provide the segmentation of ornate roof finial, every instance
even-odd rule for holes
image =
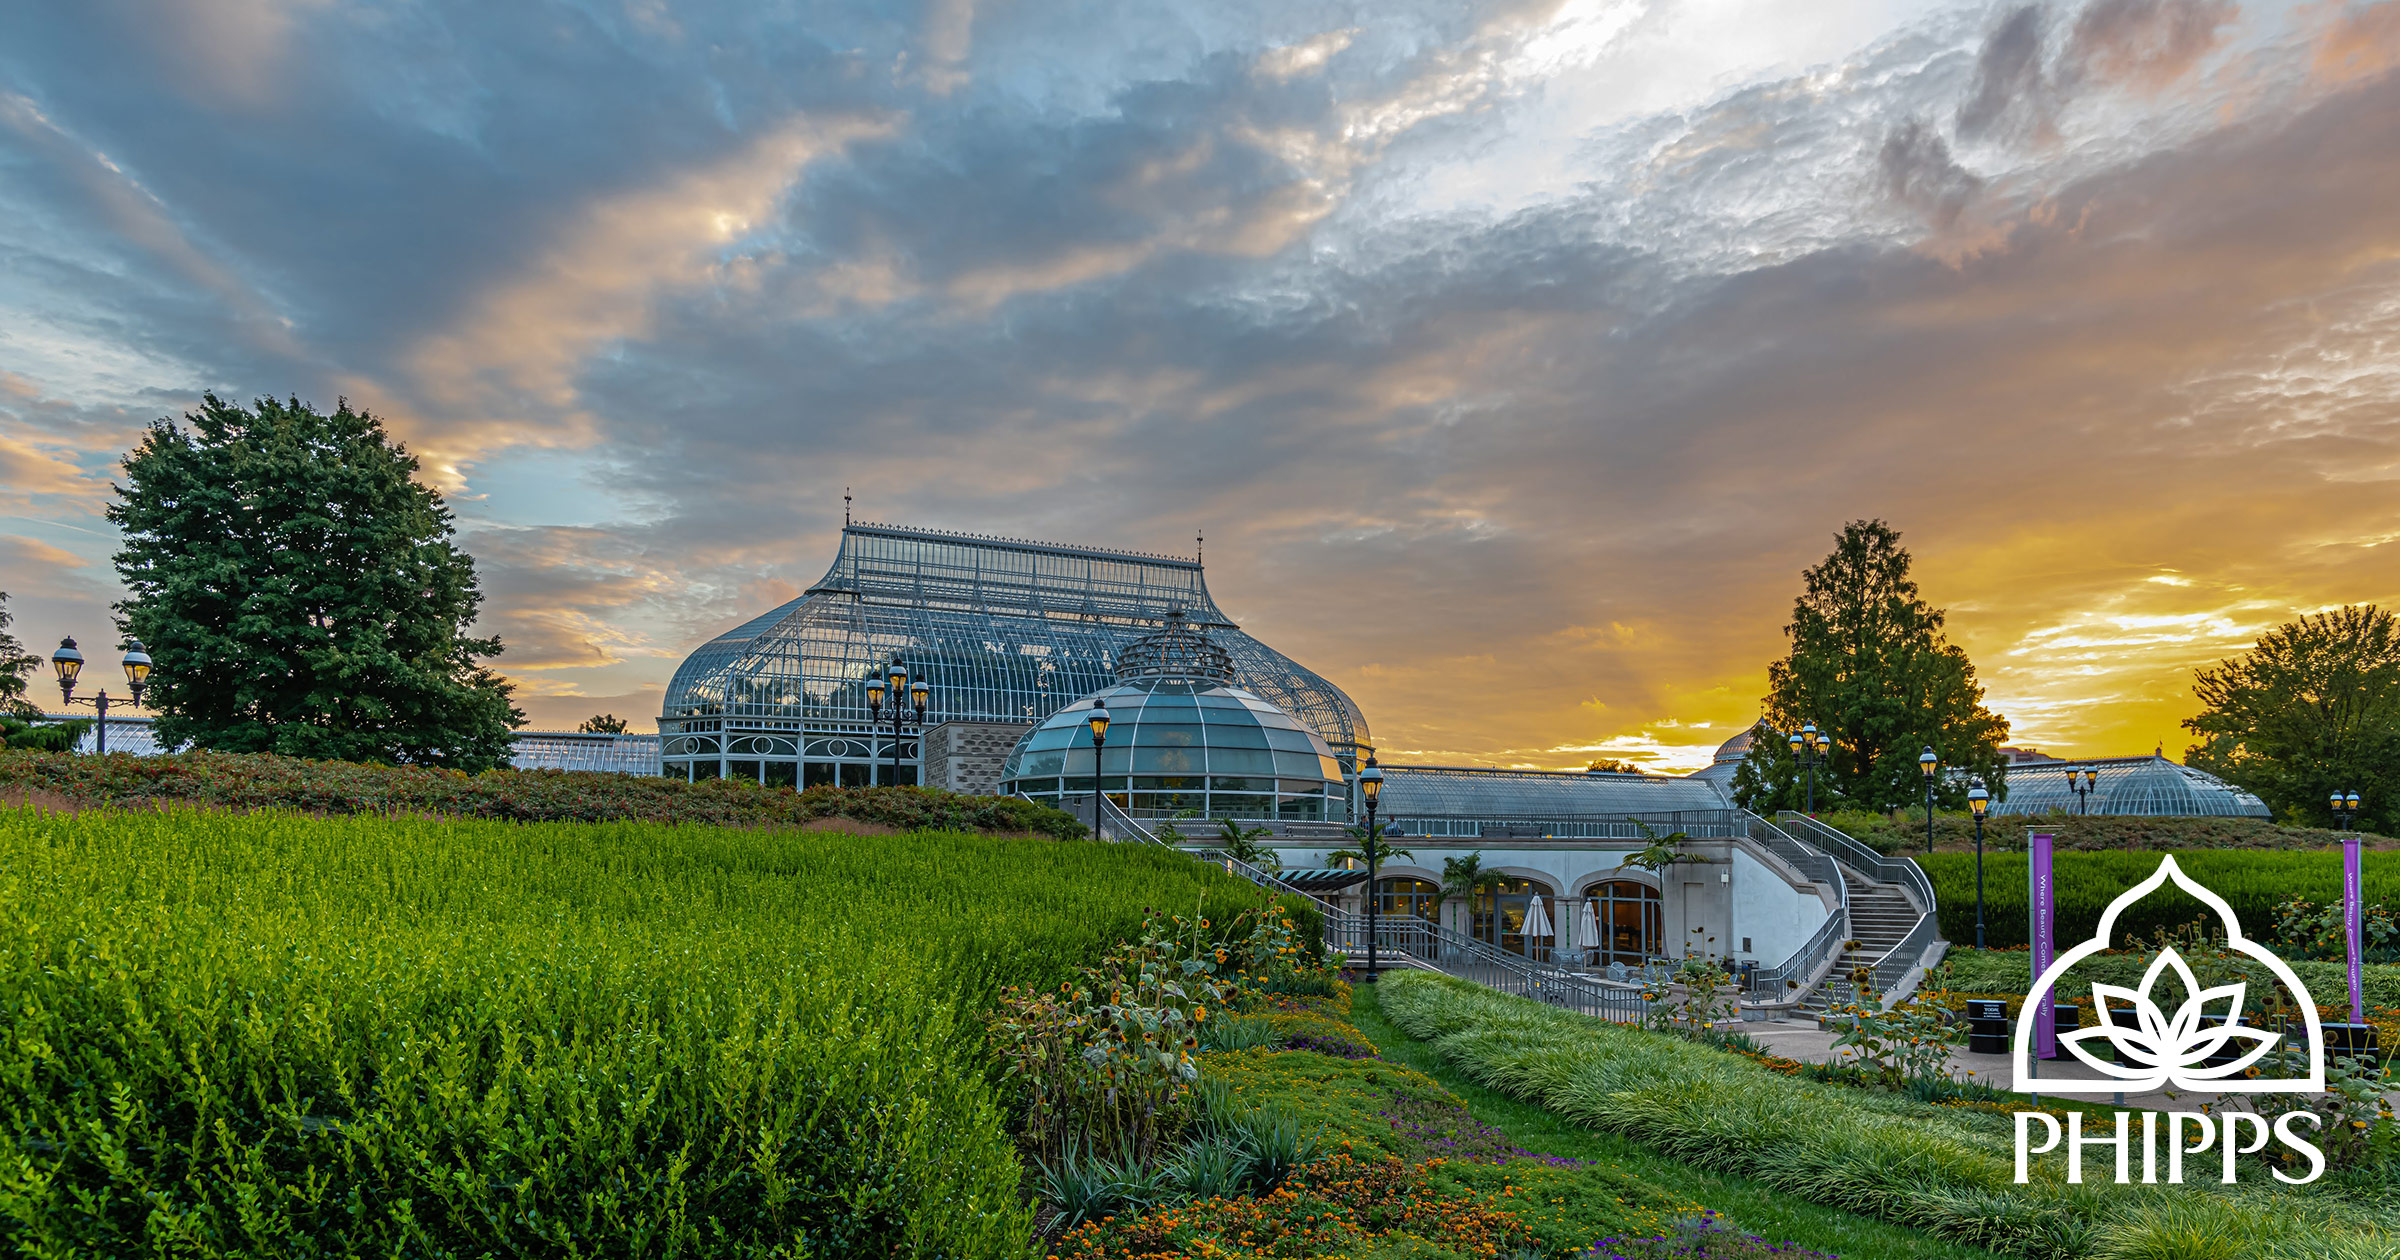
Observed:
[[[1120,680],[1136,677],[1164,677],[1185,678],[1227,685],[1233,681],[1234,674],[1230,654],[1189,621],[1180,604],[1170,608],[1158,630],[1124,645],[1117,653],[1114,672]]]
[[[852,501],[851,487],[846,486],[844,495],[845,511],[845,529],[852,524],[852,513],[851,509]]]
[[[1204,563],[1205,549],[1204,529],[1196,533],[1196,546],[1195,563]]]

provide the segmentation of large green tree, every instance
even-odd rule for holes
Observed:
[[[249,410],[209,395],[181,424],[160,420],[124,462],[126,480],[108,514],[125,535],[114,561],[131,597],[118,607],[125,631],[143,640],[156,662],[148,696],[162,743],[328,759],[445,765],[477,771],[505,761],[520,714],[510,703],[511,686],[479,662],[501,652],[500,640],[467,634],[482,598],[471,557],[454,545],[452,518],[436,492],[416,482],[417,461],[370,416],[343,403],[327,415],[297,400],[262,399]]]
[[[2186,762],[2249,789],[2287,820],[2330,824],[2328,797],[2336,790],[2361,794],[2361,824],[2389,834],[2400,821],[2400,626],[2392,613],[2368,604],[2303,617],[2265,633],[2248,653],[2198,671],[2195,687],[2203,711],[2183,724],[2203,741],[2186,752]]]
[[[0,590],[0,714],[28,716],[38,711],[27,699],[28,685],[26,675],[39,669],[42,663],[40,658],[26,652],[21,643],[7,630],[14,620],[7,607],[7,593]]]
[[[1785,736],[1812,721],[1834,741],[1830,753],[1817,770],[1817,804],[1886,810],[1922,803],[1926,791],[1918,757],[1930,745],[1946,768],[1966,768],[1998,794],[2005,791],[2000,743],[2008,736],[2008,721],[1984,707],[1982,690],[1965,652],[1945,639],[1943,611],[1926,604],[1909,575],[1912,561],[1897,532],[1880,519],[1846,524],[1827,559],[1804,573],[1804,588],[1786,630],[1790,653],[1771,665],[1762,721],[1733,785],[1736,798],[1753,809],[1800,808],[1803,785]],[[1968,785],[1945,774],[1936,779],[1936,802],[1962,809]]]

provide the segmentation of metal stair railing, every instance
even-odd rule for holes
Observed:
[[[1805,986],[1827,966],[1849,936],[1849,891],[1839,863],[1831,855],[1799,842],[1759,815],[1743,810],[1749,838],[1795,867],[1803,876],[1832,890],[1836,907],[1810,938],[1782,962],[1756,971],[1749,986],[1753,1001],[1781,1001],[1796,986]]]
[[[1899,886],[1921,915],[1933,913],[1936,904],[1933,888],[1923,870],[1913,861],[1885,856],[1846,834],[1807,815],[1793,811],[1782,811],[1777,815],[1776,824],[1798,839],[1827,851],[1839,861],[1867,876],[1874,882]]]
[[[1796,827],[1799,834],[1833,852],[1842,860],[1883,883],[1897,886],[1921,913],[1904,937],[1871,964],[1871,983],[1878,992],[1889,993],[1921,959],[1939,935],[1935,896],[1928,877],[1914,861],[1885,857],[1851,837],[1804,814],[1784,810],[1778,817],[1778,824]]]

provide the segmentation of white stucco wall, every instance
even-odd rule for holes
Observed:
[[[1735,956],[1768,964],[1780,963],[1808,941],[1829,913],[1820,896],[1812,891],[1795,890],[1782,876],[1743,849],[1733,852],[1733,931],[1737,934]],[[1742,937],[1748,938],[1751,949],[1740,949]]]
[[[1794,887],[1778,872],[1747,850],[1728,841],[1700,841],[1693,846],[1696,851],[1731,856],[1730,864],[1670,868],[1674,886],[1662,889],[1667,952],[1676,953],[1695,920],[1716,943],[1710,950],[1771,965],[1783,961],[1821,925],[1829,911],[1813,886]],[[1658,879],[1638,869],[1617,869],[1635,845],[1540,841],[1526,847],[1505,847],[1510,841],[1468,841],[1410,836],[1396,842],[1413,853],[1380,867],[1382,878],[1416,878],[1439,884],[1444,859],[1480,852],[1483,870],[1536,880],[1569,897],[1599,879],[1627,879],[1657,885]],[[1330,847],[1277,846],[1286,868],[1324,867]],[[1463,930],[1458,903],[1445,906],[1444,923]],[[1730,885],[1720,877],[1730,866]]]

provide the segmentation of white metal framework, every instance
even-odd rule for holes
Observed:
[[[880,525],[847,524],[831,569],[802,596],[737,627],[696,650],[673,675],[660,718],[665,774],[694,777],[753,777],[765,783],[862,785],[890,774],[892,735],[874,733],[867,720],[866,684],[896,655],[931,687],[927,725],[947,720],[1039,720],[1116,682],[1118,652],[1180,610],[1225,651],[1236,685],[1290,714],[1319,736],[1347,770],[1370,741],[1357,705],[1334,685],[1238,630],[1212,602],[1198,560]],[[900,740],[901,782],[914,782],[920,753],[913,733]]]

